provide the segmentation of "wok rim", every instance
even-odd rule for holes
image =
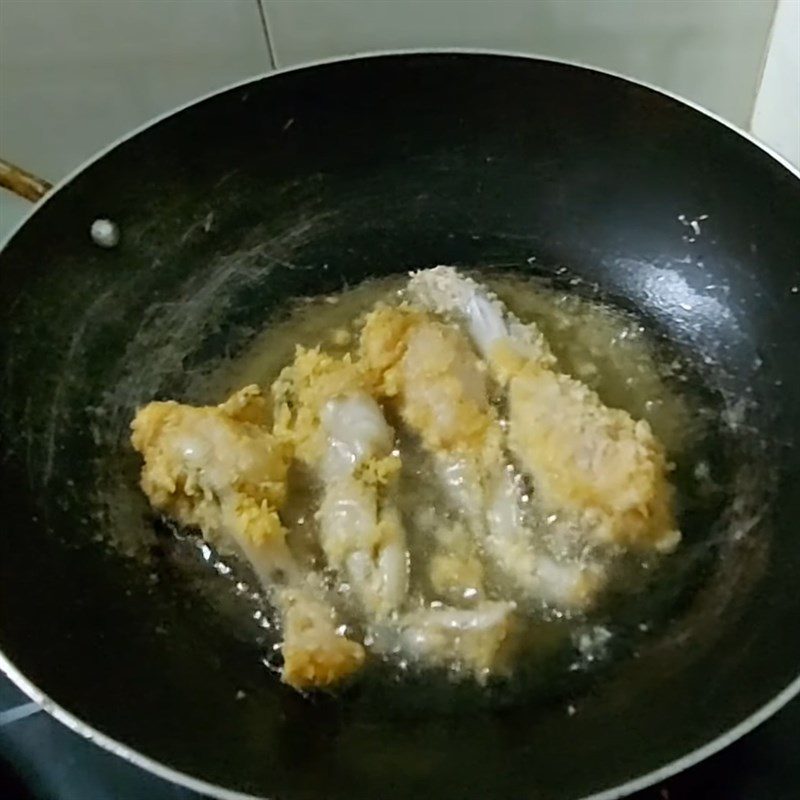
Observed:
[[[443,47],[371,51],[304,62],[259,73],[212,90],[151,118],[100,149],[54,184],[52,189],[23,216],[0,243],[0,256],[16,235],[37,212],[82,172],[120,145],[164,120],[223,93],[287,73],[339,63],[397,56],[472,55],[522,59],[566,66],[615,78],[645,88],[699,112],[737,134],[764,152],[800,181],[800,168],[749,132],[696,102],[642,80],[614,71],[573,60],[492,48],[461,48]],[[19,670],[0,647],[0,670],[31,700],[67,728],[131,764],[174,784],[222,800],[270,800],[269,795],[254,795],[205,781],[152,758],[100,731],[51,699]],[[721,751],[759,726],[800,694],[800,670],[797,677],[749,716],[708,742],[656,769],[610,788],[582,796],[575,800],[618,800],[676,775]]]

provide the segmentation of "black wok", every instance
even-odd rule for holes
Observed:
[[[800,180],[788,167],[727,125],[671,97],[622,79],[570,65],[527,58],[438,53],[354,59],[275,74],[214,95],[153,124],[112,148],[54,191],[6,244],[0,269],[1,433],[0,636],[5,671],[64,722],[149,769],[221,797],[348,798],[616,797],[680,769],[734,740],[786,702],[800,689],[800,541],[800,421]],[[127,443],[127,425],[136,405],[157,396],[205,400],[199,375],[222,354],[234,355],[297,297],[341,288],[372,276],[440,263],[538,273],[631,310],[670,348],[690,354],[695,366],[691,385],[717,413],[711,422],[712,470],[720,490],[716,503],[684,516],[680,582],[663,595],[654,628],[629,642],[607,670],[567,677],[510,703],[452,697],[446,706],[406,687],[364,686],[339,699],[302,699],[265,669],[245,598],[231,591],[221,603],[210,597],[189,543],[157,529],[136,489],[137,462]],[[122,240],[111,250],[95,246],[87,232],[99,216],[118,223]],[[137,555],[132,559],[107,543],[127,533]]]

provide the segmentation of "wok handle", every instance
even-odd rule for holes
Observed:
[[[34,202],[39,200],[51,190],[52,184],[0,158],[0,186],[26,199]]]

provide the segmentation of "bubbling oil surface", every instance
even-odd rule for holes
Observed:
[[[702,401],[688,392],[690,363],[667,348],[645,321],[569,289],[560,289],[545,280],[500,274],[478,275],[523,322],[535,322],[545,334],[562,369],[595,390],[607,405],[627,410],[634,418],[647,420],[676,468],[676,475],[689,476],[685,492],[679,487],[679,505],[689,508],[704,489],[698,483],[706,474],[703,464],[704,411]],[[603,605],[589,613],[568,614],[539,607],[525,609],[521,668],[517,671],[527,684],[552,682],[553,673],[586,673],[612,660],[620,651],[630,652],[634,639],[649,632],[654,605],[640,601],[654,581],[654,562],[631,559],[614,573],[610,595],[624,600]],[[197,380],[192,394],[217,402],[242,386],[255,382],[266,389],[292,360],[297,346],[318,347],[338,356],[354,351],[362,318],[379,302],[396,303],[403,300],[404,276],[369,281],[340,293],[299,300],[233,359],[224,361]],[[398,500],[407,531],[412,563],[425,563],[430,554],[430,526],[442,524],[429,510],[443,507],[429,461],[411,437],[399,435],[404,467]],[[309,477],[296,473],[291,478],[290,498],[282,514],[292,547],[309,566],[323,567],[316,537],[314,514],[319,490]],[[412,566],[409,605],[442,601]],[[390,659],[380,667],[392,682],[407,678],[405,661]],[[496,583],[490,589],[497,596],[504,596],[504,585]],[[357,630],[364,620],[351,619]],[[343,597],[344,608],[355,607]]]
[[[669,454],[677,458],[697,436],[701,417],[681,389],[688,365],[679,355],[662,353],[653,331],[633,315],[567,290],[556,289],[544,279],[518,277],[502,273],[477,276],[524,322],[535,322],[543,332],[564,371],[596,390],[605,404],[628,411],[636,419],[646,419]],[[223,361],[203,379],[203,393],[222,398],[249,382],[267,387],[292,360],[297,346],[319,347],[338,356],[353,351],[362,318],[379,302],[392,303],[401,302],[406,279],[403,275],[371,280],[340,293],[299,300],[233,360]]]

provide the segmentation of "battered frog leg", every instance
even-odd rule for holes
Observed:
[[[474,601],[485,594],[480,548],[485,526],[482,482],[487,463],[493,463],[498,452],[499,430],[487,397],[485,378],[479,362],[464,336],[457,330],[425,314],[384,306],[368,314],[360,336],[359,359],[376,393],[390,404],[427,453],[444,500],[456,521],[442,521],[446,515],[437,510],[438,526],[433,532],[432,555],[427,566],[429,581],[435,593],[450,602]]]
[[[361,644],[347,638],[343,635],[333,606],[308,587],[283,588],[276,593],[277,602],[283,614],[283,628],[284,640],[281,648],[284,661],[282,676],[284,682],[300,690],[322,688],[335,686],[361,669],[365,660],[365,650]]]
[[[566,514],[590,532],[592,540],[641,550],[672,551],[680,540],[671,508],[672,494],[664,452],[646,421],[636,421],[625,411],[606,407],[592,390],[573,378],[558,371],[546,341],[535,325],[524,325],[484,287],[447,266],[415,273],[409,284],[409,295],[420,304],[459,321],[487,362],[495,379],[508,393],[509,419],[508,443],[513,455],[531,478],[543,506],[558,514]]]
[[[366,390],[363,377],[350,359],[335,359],[316,350],[299,349],[294,364],[286,369],[273,387],[281,430],[296,444],[297,457],[316,473],[323,485],[323,497],[318,513],[321,546],[329,564],[346,577],[364,611],[371,617],[387,616],[397,609],[405,599],[408,583],[408,558],[403,527],[394,501],[395,485],[400,466],[399,456],[394,451],[394,431],[387,423],[379,405]]]
[[[318,514],[323,548],[330,564],[340,570],[344,568],[363,606],[372,616],[384,617],[399,608],[406,596],[408,585],[408,556],[402,523],[392,497],[400,464],[399,456],[393,455],[394,431],[386,422],[378,403],[364,391],[330,400],[323,407],[321,415],[322,429],[327,437],[327,448],[323,462],[324,496]]]
[[[432,583],[458,585],[459,575],[466,577],[460,589],[474,597],[484,592],[482,575],[471,568],[478,547],[516,585],[521,597],[538,599],[568,608],[587,606],[598,583],[580,563],[556,563],[523,523],[519,487],[508,472],[502,445],[503,432],[489,401],[482,365],[462,332],[426,314],[402,308],[383,307],[368,315],[361,335],[360,355],[379,392],[393,402],[404,421],[420,438],[424,447],[432,454],[440,482],[453,507],[458,509],[471,536],[454,549],[452,543],[446,552],[435,553],[430,563]],[[467,553],[463,559],[453,559],[453,551]]]
[[[286,474],[291,450],[269,431],[267,405],[258,388],[250,385],[219,406],[194,407],[173,402],[153,402],[140,409],[132,424],[132,445],[144,458],[140,484],[154,508],[185,526],[197,527],[211,544],[223,547],[232,545],[245,556],[281,614],[284,634],[282,680],[299,689],[332,685],[358,670],[365,659],[363,647],[339,634],[335,611],[314,588],[291,554],[278,513],[286,495]]]
[[[457,322],[462,326],[480,355],[488,364],[494,378],[502,385],[506,385],[511,376],[527,364],[535,364],[544,369],[555,369],[556,361],[545,338],[536,325],[523,323],[514,315],[484,286],[451,267],[440,266],[412,274],[406,290],[412,301],[421,307]]]
[[[486,514],[488,533],[486,539],[486,550],[493,562],[507,577],[512,579],[524,598],[541,600],[549,606],[571,611],[586,610],[595,602],[606,580],[604,569],[599,563],[580,557],[555,558],[542,540],[542,535],[537,536],[523,510],[525,489],[511,465],[494,470],[486,490],[487,503]]]
[[[390,628],[377,626],[373,629],[374,647],[379,652],[390,653],[407,661],[423,665],[447,667],[457,673],[469,672],[482,684],[491,676],[506,674],[510,670],[512,657],[517,639],[514,635],[514,602],[482,601],[468,609],[457,609],[440,604],[406,613]]]

